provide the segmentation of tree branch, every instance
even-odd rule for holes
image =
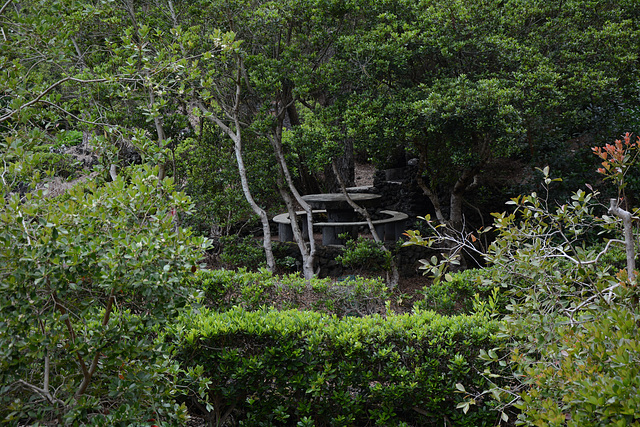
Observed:
[[[368,225],[370,231],[374,239],[378,243],[383,243],[377,233],[371,217],[366,209],[361,207],[355,203],[347,192],[346,187],[338,170],[335,160],[332,158],[332,168],[342,192],[348,204],[357,212],[364,217]],[[390,258],[391,268],[391,277],[389,281],[389,285],[392,289],[399,283],[399,271],[392,255]],[[385,252],[390,253],[387,247],[382,244],[381,249]]]
[[[83,394],[86,390],[92,377],[96,370],[98,365],[99,358],[101,354],[99,350],[96,350],[96,354],[95,354],[91,365],[83,379],[81,384],[76,392],[75,397],[77,398]],[[115,298],[115,287],[111,290],[103,318],[102,325],[103,329],[108,324],[109,320],[111,314],[113,309],[113,305]]]
[[[63,406],[66,406],[65,402],[51,395],[51,393],[44,389],[40,388],[21,379],[15,382],[15,384],[19,384],[34,391],[39,394],[46,399],[51,403],[57,403]]]
[[[13,0],[7,0],[5,4],[0,9],[0,15],[2,15],[2,14],[7,7]]]
[[[97,79],[87,80],[79,79],[71,77],[66,77],[54,83],[47,88],[36,97],[32,100],[24,104],[19,108],[3,116],[0,116],[0,123],[5,121],[11,118],[16,114],[37,103],[45,96],[54,89],[58,86],[65,82],[70,81],[81,83],[96,83],[105,82],[109,79]]]

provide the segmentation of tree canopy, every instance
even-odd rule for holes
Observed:
[[[182,282],[197,265],[209,243],[185,227],[194,207],[180,188],[199,195],[202,230],[230,229],[253,214],[261,219],[267,267],[275,269],[269,219],[273,207],[285,206],[293,219],[301,206],[311,222],[310,208],[300,196],[304,191],[334,188],[337,181],[349,182],[355,152],[386,168],[416,157],[419,183],[439,222],[464,233],[466,195],[482,184],[483,173],[495,158],[515,158],[534,166],[538,161],[565,162],[575,169],[578,153],[638,124],[640,5],[636,0],[347,0],[179,0],[53,1],[7,0],[0,7],[0,259],[0,307],[5,317],[0,323],[0,413],[9,420],[38,419],[74,424],[93,416],[106,424],[158,415],[179,423],[185,409],[173,401],[175,368],[162,354],[154,335],[180,307],[198,299]],[[306,279],[314,275],[315,240],[306,241],[299,227],[295,233]],[[78,175],[62,147],[79,143],[92,159]],[[70,178],[61,195],[46,191],[55,178]],[[333,182],[331,165],[344,177]]]

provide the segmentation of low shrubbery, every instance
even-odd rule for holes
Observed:
[[[310,282],[296,274],[275,276],[265,270],[250,272],[246,270],[235,271],[221,270],[202,270],[189,279],[190,285],[204,292],[206,305],[219,311],[223,311],[235,306],[240,306],[248,310],[256,310],[265,305],[281,309],[297,309],[313,310],[341,316],[348,315],[364,315],[374,313],[382,313],[385,309],[385,304],[391,295],[382,279],[369,279],[358,277],[335,283],[330,279],[313,278]]]
[[[231,420],[242,425],[436,425],[478,426],[495,424],[497,414],[482,399],[465,414],[455,407],[464,400],[464,394],[457,392],[456,384],[463,383],[468,391],[481,390],[489,385],[477,369],[482,363],[478,358],[480,349],[495,347],[497,323],[483,316],[443,317],[432,312],[418,312],[414,314],[339,318],[315,312],[262,310],[251,312],[238,307],[222,313],[204,309],[185,314],[169,328],[164,340],[173,344],[173,357],[191,372],[193,390],[200,384],[200,393],[191,394],[195,406],[205,409],[204,417],[217,424]]]
[[[388,251],[384,250],[383,244],[367,238],[360,236],[356,240],[350,239],[345,241],[345,248],[342,254],[336,257],[336,261],[343,266],[359,271],[368,271],[372,272],[383,271],[390,271],[392,262],[392,254]]]
[[[628,306],[615,306],[610,308],[585,311],[584,318],[591,318],[582,324],[560,326],[555,330],[559,341],[550,345],[541,352],[541,363],[537,365],[531,364],[526,372],[530,379],[530,388],[523,394],[518,406],[524,413],[525,425],[539,425],[579,427],[620,426],[638,426],[640,409],[640,340],[638,306],[634,304]],[[617,298],[637,298],[637,289],[618,289],[615,293]],[[554,365],[548,364],[550,360],[554,361]]]
[[[447,315],[467,313],[471,313],[477,308],[478,304],[487,303],[490,301],[497,302],[501,308],[505,306],[504,301],[496,301],[492,294],[496,286],[485,270],[473,269],[447,274],[442,278],[434,281],[430,286],[425,287],[422,292],[423,298],[415,302],[415,307],[425,310],[433,310],[441,314]]]

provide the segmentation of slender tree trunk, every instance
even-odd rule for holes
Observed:
[[[441,224],[447,224],[447,220],[444,216],[440,203],[437,191],[431,188],[424,180],[423,175],[428,172],[426,148],[420,151],[417,175],[417,181],[418,185],[423,192],[430,200],[433,206],[437,221]]]
[[[419,167],[417,179],[418,185],[433,204],[438,223],[444,225],[442,242],[450,256],[458,256],[459,268],[466,269],[467,261],[461,251],[464,246],[459,244],[458,240],[464,233],[465,227],[463,213],[464,195],[470,190],[477,186],[477,178],[482,166],[488,161],[490,154],[489,149],[491,139],[485,135],[474,135],[473,139],[478,151],[478,156],[480,160],[475,166],[464,169],[454,184],[449,195],[449,214],[447,219],[444,214],[436,190],[425,183],[422,175],[428,171],[427,149],[423,145],[420,152]]]
[[[313,214],[312,209],[308,203],[302,198],[294,184],[286,162],[282,145],[282,122],[281,117],[274,133],[269,137],[273,147],[282,177],[290,193],[283,188],[280,190],[289,212],[294,238],[301,252],[303,260],[303,274],[305,279],[309,280],[315,275],[314,268],[316,250],[315,241],[313,235]],[[300,205],[305,212],[306,216],[307,228],[309,232],[309,241],[307,246],[303,235],[297,224],[297,218],[293,204],[293,199]],[[293,198],[289,195],[293,195]]]
[[[627,272],[629,280],[633,281],[635,278],[635,256],[634,239],[632,225],[632,221],[633,219],[631,213],[619,207],[617,199],[612,198],[610,201],[610,205],[609,212],[623,220],[624,235],[626,255]]]
[[[464,194],[477,185],[477,173],[479,172],[478,168],[464,170],[462,174],[455,184],[450,196],[450,210],[449,223],[452,228],[457,231],[463,231],[463,219],[462,208],[464,200]]]
[[[161,117],[156,115],[154,118],[154,124],[156,129],[158,141],[158,146],[162,147],[166,138],[162,123]],[[155,102],[155,96],[153,88],[150,81],[149,83],[149,107],[150,111],[153,107]],[[166,174],[165,167],[165,162],[159,163],[158,180],[161,181],[165,178]],[[149,76],[147,71],[147,73],[147,79]]]
[[[383,251],[390,253],[378,235],[370,215],[366,209],[361,207],[354,202],[347,192],[346,186],[342,178],[335,161],[332,159],[332,167],[340,188],[348,203],[355,211],[364,217],[368,225],[370,231],[376,243],[380,243]],[[399,272],[393,256],[390,257],[391,267],[391,275],[388,279],[389,288],[395,288],[399,281]]]
[[[242,155],[242,144],[240,130],[241,129],[237,128],[238,133],[232,138],[234,142],[234,148],[244,196],[250,205],[252,209],[260,218],[263,230],[263,247],[264,247],[268,270],[275,273],[275,259],[273,253],[271,241],[271,231],[268,217],[266,213],[255,201],[249,189],[247,174]]]
[[[234,105],[233,109],[231,113],[231,118],[234,124],[235,131],[225,124],[221,119],[211,112],[198,100],[196,103],[200,110],[205,113],[207,118],[214,123],[228,135],[234,143],[234,149],[243,192],[245,198],[250,205],[252,209],[259,217],[261,221],[263,232],[263,244],[268,270],[275,273],[275,259],[273,254],[269,219],[266,213],[255,201],[250,190],[245,166],[242,154],[242,139],[241,126],[239,116],[239,111],[242,77],[242,64],[241,59],[238,59],[238,73],[236,81],[236,91]]]

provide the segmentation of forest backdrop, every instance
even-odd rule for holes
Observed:
[[[570,214],[554,213],[554,202],[574,194],[573,215],[587,214],[585,187],[616,197],[624,190],[624,210],[637,206],[637,177],[631,156],[629,173],[612,185],[598,177],[591,148],[613,141],[628,130],[640,129],[639,95],[640,5],[634,0],[421,0],[146,1],[29,1],[7,0],[0,7],[0,130],[2,210],[0,216],[2,311],[8,315],[0,324],[2,399],[9,409],[1,414],[10,420],[39,419],[70,423],[106,410],[113,419],[129,419],[135,413],[178,419],[186,409],[172,400],[177,388],[159,378],[177,378],[178,366],[168,357],[157,357],[160,344],[154,339],[169,318],[199,298],[199,292],[186,284],[210,244],[207,238],[234,234],[248,222],[264,237],[265,266],[275,272],[269,217],[285,208],[293,217],[298,206],[309,212],[301,194],[337,190],[339,181],[352,185],[355,159],[372,162],[380,170],[417,158],[419,186],[430,202],[435,223],[452,231],[447,235],[465,235],[465,217],[482,198],[502,201],[529,190],[552,191],[545,200],[536,194],[513,203],[526,211],[529,204],[564,226]],[[624,286],[613,286],[609,274],[555,265],[548,253],[526,273],[505,274],[527,263],[506,263],[500,254],[487,257],[487,263],[501,266],[499,286],[529,277],[528,287],[517,284],[523,306],[513,305],[517,321],[508,333],[523,339],[529,352],[556,360],[543,345],[565,333],[566,310],[604,310],[591,295],[609,291],[607,306]],[[501,161],[515,162],[530,170],[548,165],[543,186],[519,176],[499,189],[489,186],[490,170]],[[536,302],[537,278],[564,267],[567,276],[551,277],[566,286],[566,303]],[[536,340],[523,333],[532,323],[519,323],[543,304],[551,318],[535,318],[547,327],[550,335]],[[315,246],[294,229],[306,280],[313,280]],[[70,189],[57,197],[46,197],[47,182],[67,182]],[[517,232],[509,227],[508,237],[496,232],[497,246],[518,251],[507,243]],[[596,233],[567,240],[585,245],[603,242]],[[528,375],[552,375],[541,367],[551,363],[522,367]],[[81,165],[67,151],[73,146],[85,157]],[[623,306],[613,316],[637,318]],[[516,219],[496,216],[506,230]],[[545,236],[544,223],[529,226]],[[587,257],[588,253],[572,243],[571,250]],[[536,249],[559,244],[552,238]],[[634,301],[635,296],[624,294],[618,300]],[[574,337],[590,335],[583,330],[570,333]],[[549,402],[563,399],[549,391]],[[589,282],[581,292],[574,287]]]

